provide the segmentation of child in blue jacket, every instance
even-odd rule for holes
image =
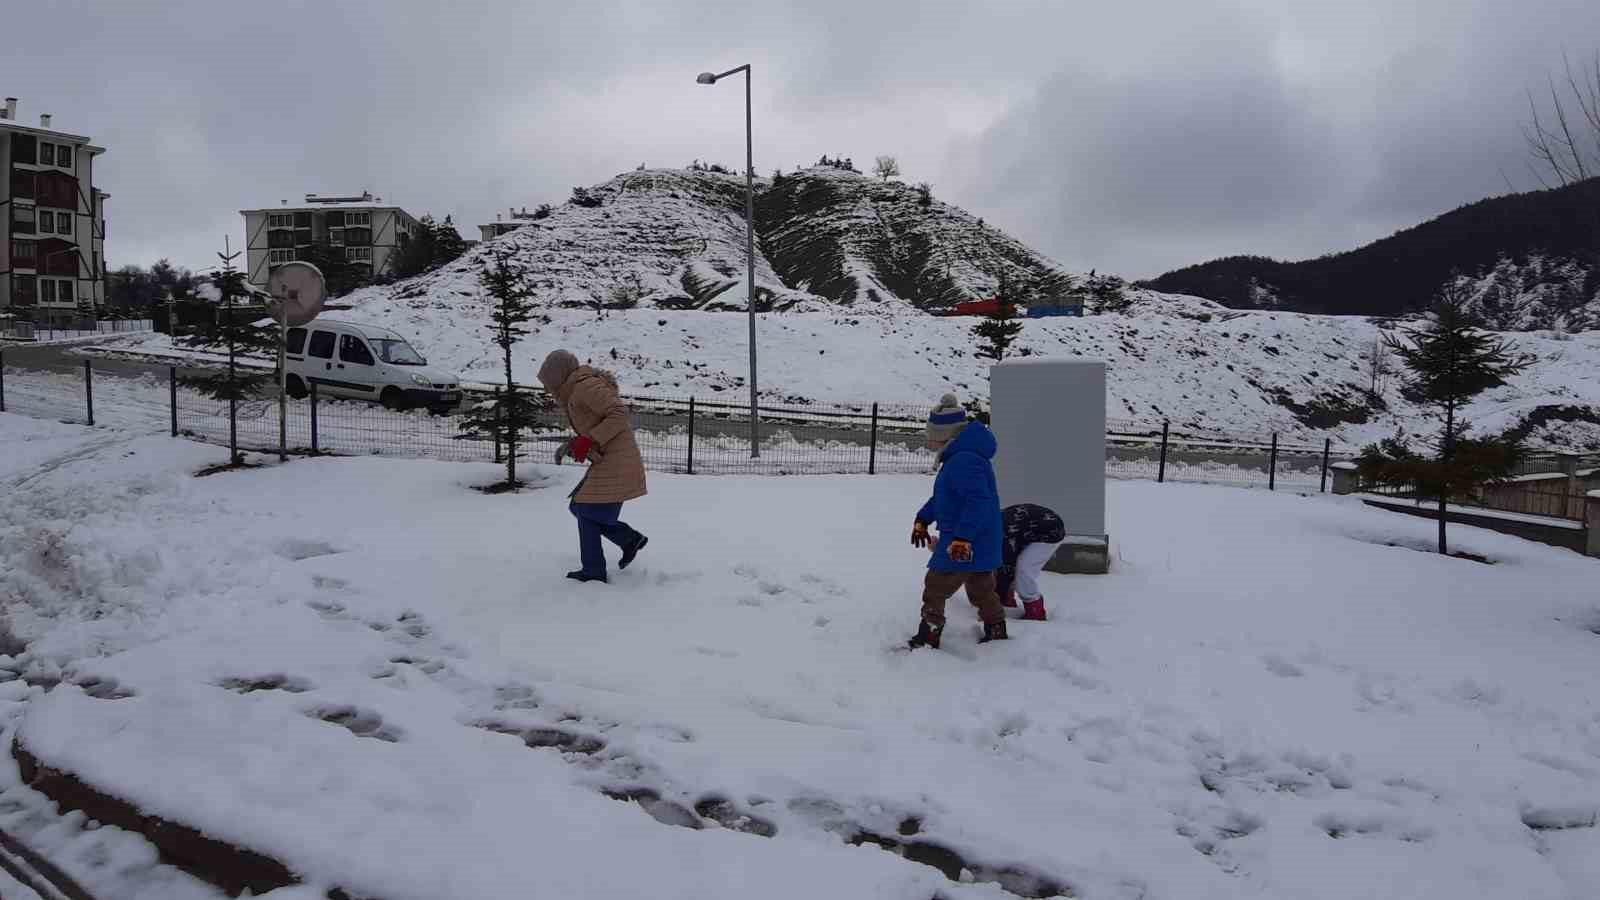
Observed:
[[[939,534],[930,559],[922,597],[922,615],[919,630],[908,642],[911,649],[927,646],[938,649],[945,622],[945,603],[962,586],[984,622],[980,643],[1007,638],[1005,617],[996,587],[995,571],[1002,566],[1002,519],[992,462],[998,445],[992,432],[981,422],[969,421],[955,394],[945,394],[929,418],[927,437],[928,448],[940,451],[940,465],[931,499],[918,511],[911,539],[914,546],[927,547],[931,540],[929,526],[938,525]]]

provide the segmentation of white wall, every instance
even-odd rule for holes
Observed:
[[[991,423],[999,444],[995,465],[1002,506],[1025,502],[1047,506],[1063,518],[1068,535],[1097,536],[1105,535],[1105,363],[1097,360],[1027,360],[1007,361],[991,368]]]

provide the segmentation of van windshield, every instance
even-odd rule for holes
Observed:
[[[372,339],[371,343],[379,358],[386,363],[396,365],[426,365],[426,360],[421,356],[403,340],[397,339]]]

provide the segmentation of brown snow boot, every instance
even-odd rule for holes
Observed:
[[[1004,619],[993,623],[985,623],[983,627],[983,632],[977,643],[985,643],[996,640],[1004,640],[1008,639],[1006,623]]]

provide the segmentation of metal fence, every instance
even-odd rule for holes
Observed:
[[[97,319],[64,320],[51,324],[41,324],[0,316],[0,339],[37,342],[72,339],[114,334],[149,332],[153,330],[153,321],[148,319]]]
[[[693,474],[879,474],[931,472],[936,460],[923,441],[929,407],[915,404],[814,403],[760,406],[760,456],[751,458],[748,407],[720,400],[661,394],[625,395],[645,465],[653,471]],[[1276,435],[1226,435],[1195,430],[1150,429],[1112,420],[1106,435],[1106,475],[1117,478],[1206,483],[1303,491],[1327,490],[1329,463],[1352,456],[1327,440],[1318,445],[1280,441]],[[131,378],[96,373],[88,361],[80,373],[8,369],[0,352],[0,410],[62,421],[162,431],[224,446],[229,443],[230,411],[228,402],[212,400],[179,384],[174,369],[161,369],[159,376]],[[463,431],[464,410],[488,395],[470,395],[461,409],[440,415],[425,410],[393,411],[369,402],[316,395],[286,402],[285,428],[290,452],[409,457],[471,462],[502,462],[507,449]],[[277,451],[279,437],[278,401],[273,398],[240,402],[231,414],[241,449],[260,452]],[[522,434],[518,457],[548,463],[568,432],[558,412],[550,412],[540,426]]]

